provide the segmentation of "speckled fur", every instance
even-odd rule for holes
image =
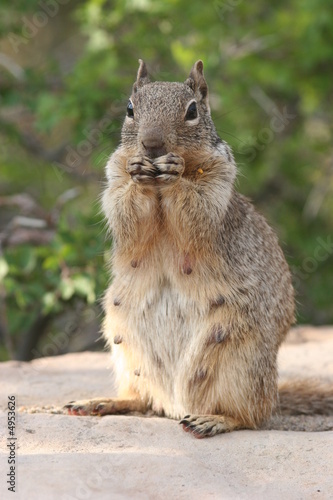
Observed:
[[[104,335],[110,347],[122,405],[127,398],[136,399],[140,408],[152,409],[159,414],[178,419],[189,413],[183,421],[184,428],[199,437],[240,428],[256,428],[269,418],[278,401],[277,384],[277,351],[294,319],[294,298],[289,269],[274,233],[263,217],[256,212],[250,202],[234,190],[236,168],[230,147],[218,137],[210,115],[207,86],[203,76],[202,63],[198,60],[185,83],[149,82],[145,65],[141,62],[131,98],[135,118],[126,117],[123,127],[121,144],[107,162],[107,185],[103,197],[103,207],[114,241],[112,264],[113,279],[105,297],[105,312]],[[184,119],[188,103],[196,99],[199,118],[191,124]]]

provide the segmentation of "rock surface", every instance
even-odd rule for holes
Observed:
[[[115,391],[107,353],[86,352],[50,358],[43,358],[27,363],[13,361],[0,364],[1,391],[0,414],[2,434],[0,460],[0,498],[35,499],[186,499],[325,499],[333,498],[333,430],[314,432],[314,430],[333,429],[333,417],[298,417],[273,419],[268,427],[276,430],[240,431],[207,439],[197,440],[183,431],[176,421],[161,418],[132,416],[74,417],[56,413],[63,404],[71,400],[102,396],[115,396]],[[303,328],[294,329],[280,351],[279,363],[281,378],[309,376],[323,377],[333,381],[333,328]],[[8,454],[7,400],[9,395],[16,395],[16,414],[16,494],[7,490]],[[313,432],[301,432],[278,430],[304,428]]]

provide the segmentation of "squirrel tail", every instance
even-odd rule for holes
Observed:
[[[333,383],[316,379],[297,379],[283,382],[279,386],[280,409],[281,415],[333,415]]]

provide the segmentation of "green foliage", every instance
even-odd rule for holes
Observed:
[[[107,275],[105,271],[104,253],[106,245],[101,229],[100,220],[95,216],[88,216],[78,215],[69,223],[65,213],[61,220],[56,234],[50,245],[41,245],[37,247],[26,245],[8,249],[0,261],[0,275],[6,293],[8,309],[11,315],[10,322],[13,336],[18,341],[20,335],[39,313],[57,315],[69,307],[73,298],[81,299],[89,304],[93,304],[102,295],[107,283]]]
[[[333,190],[332,145],[333,13],[328,0],[283,0],[277,3],[218,0],[208,2],[177,0],[164,1],[160,0],[82,0],[60,5],[57,13],[30,38],[24,37],[22,15],[32,23],[41,4],[21,1],[8,5],[0,18],[0,32],[3,38],[0,50],[20,69],[3,64],[0,85],[2,110],[0,114],[2,147],[0,151],[4,184],[0,194],[26,191],[49,211],[63,192],[79,183],[84,185],[84,194],[73,200],[63,212],[50,245],[27,245],[6,249],[0,261],[0,273],[5,287],[9,330],[17,345],[20,335],[38,311],[60,315],[75,298],[92,303],[101,294],[106,282],[106,271],[103,258],[105,247],[103,230],[92,222],[99,219],[97,205],[91,202],[97,198],[106,158],[116,146],[127,100],[137,69],[137,58],[145,58],[153,78],[160,80],[184,80],[196,59],[203,58],[211,96],[212,114],[220,135],[232,146],[239,166],[238,189],[250,197],[277,230],[294,273],[299,305],[299,322],[332,323],[332,252],[327,251],[324,258],[318,259],[318,237],[326,241],[333,233]],[[9,37],[10,33],[23,37],[17,52]],[[63,146],[63,153],[55,154]]]

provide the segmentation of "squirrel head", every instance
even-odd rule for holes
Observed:
[[[143,61],[139,60],[139,67],[137,75],[127,107],[127,112],[122,131],[122,146],[137,154],[155,158],[171,152],[181,156],[188,161],[193,161],[198,157],[198,153],[210,155],[221,141],[216,132],[210,113],[208,98],[208,87],[203,72],[203,63],[200,59],[193,66],[188,77],[184,83],[172,82],[150,82],[146,65]]]

